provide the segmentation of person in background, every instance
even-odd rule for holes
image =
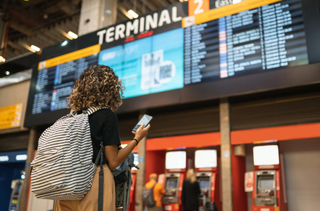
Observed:
[[[200,186],[197,180],[193,169],[189,169],[187,172],[187,174],[186,178],[183,183],[181,199],[183,207],[185,211],[198,211],[199,207],[199,206]]]
[[[158,183],[157,182],[157,174],[153,173],[154,174],[150,174],[149,179],[150,177],[150,181],[147,184],[146,182],[145,188],[148,189],[152,188],[154,185],[153,193],[153,197],[155,201],[156,202],[155,207],[147,208],[148,211],[162,211],[162,199],[163,193],[164,195],[166,191],[162,184]],[[157,183],[156,185],[154,184]]]

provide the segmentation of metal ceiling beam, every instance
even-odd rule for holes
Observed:
[[[78,31],[80,20],[80,15],[75,15],[77,16],[73,16],[72,19],[71,24],[73,25],[71,25],[73,30],[74,30],[75,33],[78,33]]]
[[[154,4],[155,5],[159,8],[161,8],[169,5],[166,1],[156,0],[151,0]]]
[[[128,2],[130,1],[124,1],[122,5],[127,9],[127,11],[131,9],[135,11],[138,15],[141,15],[142,13],[142,5],[140,5],[137,1],[136,8],[134,8],[134,5],[132,1]]]
[[[30,36],[35,32],[33,31],[29,28],[31,27],[23,24],[18,23],[17,21],[13,19],[13,20],[10,21],[10,27],[17,31],[18,31],[28,36]]]
[[[121,12],[117,12],[117,20],[118,18],[120,22],[125,21],[130,19],[126,16],[125,16],[119,9],[117,10]]]
[[[42,0],[31,0],[33,1],[29,1],[28,4],[30,6],[34,6],[34,5],[39,3],[44,1]]]
[[[26,39],[22,39],[22,42],[28,45],[29,46],[34,45],[40,48],[43,48],[45,44],[44,44],[42,40],[41,40],[35,36],[31,36],[33,37],[29,37]]]
[[[172,4],[179,2],[178,0],[170,0],[168,1]]]
[[[8,46],[9,46],[13,49],[17,50],[21,50],[23,48],[21,46],[16,44],[11,41],[9,41],[7,42]]]
[[[127,12],[126,8],[124,7],[120,4],[117,5],[119,6],[117,6],[119,11],[124,15],[126,15],[124,16],[128,17],[126,16]]]
[[[54,2],[48,7],[44,10],[45,13],[49,13],[50,14],[55,13],[61,11],[62,11],[68,15],[71,15],[79,11],[79,7],[78,9],[75,5],[69,3],[69,2],[65,0],[61,0],[57,2]]]
[[[77,34],[78,32],[78,30],[76,30],[76,27],[73,20],[71,19],[67,19],[69,20],[65,20],[67,21],[63,24],[61,25],[64,25],[67,30],[68,31],[66,32],[71,31]],[[77,26],[79,24],[78,22]]]
[[[59,25],[55,25],[57,26],[54,26],[52,31],[50,32],[59,40],[63,40],[61,41],[68,39],[64,36],[63,35],[60,31],[60,29],[58,29]]]
[[[55,30],[51,28],[49,29],[44,29],[39,32],[39,33],[43,33],[43,34],[54,42],[56,43],[60,42],[60,40],[52,34],[52,30]]]
[[[76,6],[83,0],[71,0],[71,3]]]
[[[8,47],[5,53],[5,57],[7,61],[9,59],[15,57],[15,53],[14,53],[16,50],[9,48]]]
[[[154,4],[149,1],[151,0],[140,0],[142,1],[141,6],[141,8],[144,3],[146,7],[147,6],[151,12],[152,11],[158,9]]]
[[[51,39],[47,36],[46,36],[42,33],[38,33],[34,36],[37,40],[38,38],[41,43],[42,48],[45,47],[52,45],[54,45],[56,42]]]

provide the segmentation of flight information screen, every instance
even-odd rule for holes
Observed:
[[[70,61],[50,67],[46,68],[41,68],[38,72],[37,80],[36,81],[34,98],[32,108],[32,114],[37,114],[48,111],[53,111],[66,108],[67,106],[66,98],[71,94],[71,90],[73,89],[75,81],[79,78],[80,74],[90,65],[98,63],[98,55],[99,54],[95,53],[89,56]]]
[[[287,0],[277,3],[271,4],[224,17],[215,20],[185,28],[184,59],[185,64],[184,69],[184,81],[186,85],[194,83],[216,80],[244,74],[260,72],[282,67],[293,66],[308,64],[308,59],[301,2],[300,0]]]

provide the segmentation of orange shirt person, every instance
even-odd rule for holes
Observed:
[[[155,207],[147,208],[148,211],[162,211],[162,199],[163,193],[164,195],[166,191],[161,183],[157,183],[154,188],[153,191],[153,196],[156,203]],[[145,185],[146,189],[148,189],[152,188],[155,183],[156,183],[157,179],[157,174],[154,173],[149,176],[150,177],[150,181]]]

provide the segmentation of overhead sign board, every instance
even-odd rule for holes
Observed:
[[[8,106],[2,107],[0,109],[0,130],[4,129],[15,128],[20,127],[21,123],[21,119],[22,111],[23,104],[21,103],[12,105]]]

